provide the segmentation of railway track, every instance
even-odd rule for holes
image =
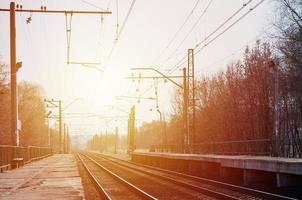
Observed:
[[[157,177],[159,179],[164,180],[192,191],[191,193],[201,194],[218,199],[254,199],[252,200],[261,199],[274,199],[289,200],[293,200],[294,198],[252,189],[221,182],[189,175],[168,170],[162,169],[127,161],[110,156],[101,154],[93,153],[87,153],[87,154],[100,162],[104,163],[108,166],[115,168],[132,170],[141,173],[145,174],[147,176]],[[198,194],[194,196],[198,198]]]
[[[154,197],[135,186],[124,179],[98,163],[94,160],[87,156],[78,154],[78,158],[91,178],[97,188],[103,199],[109,200],[114,199],[142,199],[155,200],[158,199]]]

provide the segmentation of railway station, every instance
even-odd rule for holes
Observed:
[[[2,0],[0,7],[0,200],[134,200],[138,199],[167,200],[295,200],[302,199],[302,2],[295,0],[191,0],[28,0]]]

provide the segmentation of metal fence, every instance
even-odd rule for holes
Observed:
[[[259,139],[257,140],[251,140],[233,141],[215,142],[201,143],[189,145],[155,145],[151,146],[150,151],[153,152],[160,152],[181,153],[207,154],[231,155],[259,155],[268,156],[272,155],[273,150],[272,145],[272,140],[268,139]]]
[[[16,146],[4,145],[0,145],[0,172],[4,169],[10,169],[11,167],[12,162],[16,159],[22,159],[22,163],[26,163],[51,155],[51,152],[52,154],[51,148],[45,147],[27,146],[29,147]]]

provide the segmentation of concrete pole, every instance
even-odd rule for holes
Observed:
[[[10,6],[10,64],[11,84],[10,83],[11,91],[11,142],[15,147],[15,145],[19,146],[19,136],[17,128],[17,82],[16,55],[16,39],[15,18],[15,3],[11,1]]]
[[[192,119],[192,140],[191,142],[193,146],[193,151],[195,146],[194,147],[196,140],[195,142],[196,126],[196,109],[195,100],[196,102],[195,95],[195,75],[194,58],[194,49],[191,49],[192,53],[191,63],[192,65],[192,103],[193,111],[192,116],[193,114]]]
[[[47,120],[48,118],[48,145],[49,149],[51,145],[51,141],[50,130],[51,126],[50,123],[51,125],[50,120],[52,119],[48,116]]]
[[[62,153],[62,102],[63,101],[59,100],[59,153]]]
[[[187,77],[186,68],[183,68],[183,128],[184,130],[182,143],[183,143],[184,150],[186,149],[185,147],[188,143],[188,101],[187,81]]]
[[[66,133],[67,135],[66,130],[66,125],[64,122],[63,127],[63,152],[65,155],[66,151]]]
[[[116,154],[117,153],[117,149],[118,137],[118,127],[116,127],[115,130],[115,146],[114,153]]]
[[[279,74],[278,65],[275,64],[275,62],[273,68],[274,66],[275,83],[274,91],[275,95],[275,129],[275,156],[280,156],[279,138],[279,104]]]

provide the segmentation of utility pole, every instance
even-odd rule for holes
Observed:
[[[68,153],[69,151],[69,130],[68,125],[64,124],[64,153]]]
[[[269,62],[269,67],[271,67],[273,71],[274,75],[274,95],[275,101],[274,105],[275,119],[274,131],[275,133],[273,137],[274,138],[274,142],[273,147],[274,145],[274,150],[273,154],[278,157],[280,153],[279,140],[279,124],[280,120],[279,105],[279,71],[278,66],[274,61],[270,61],[272,62]]]
[[[128,127],[128,153],[130,153],[134,151],[135,149],[135,106],[134,104],[131,108],[129,116]]]
[[[194,146],[195,140],[195,133],[196,129],[195,124],[195,99],[195,78],[194,59],[194,49],[188,49],[188,73],[187,78],[188,86],[187,84],[188,96],[188,116],[189,114],[188,122],[189,128],[188,127],[189,134],[188,132],[190,144],[193,144]]]
[[[156,106],[156,110],[159,114],[160,121],[161,133],[160,132],[161,136],[161,140],[162,138],[161,144],[162,142],[161,146],[162,144],[162,152],[165,148],[165,145],[164,130],[163,124],[162,113],[159,108],[158,97],[158,80],[156,77],[155,81],[156,79],[155,90]]]
[[[62,145],[62,101],[60,100],[52,100],[54,99],[48,100],[44,99],[44,101],[52,105],[47,105],[48,108],[58,108],[59,116],[59,152],[61,153],[63,152]]]
[[[57,101],[59,102],[59,152],[62,153],[62,102],[61,100]]]
[[[70,143],[71,145],[70,140],[71,139],[69,133],[69,128],[67,125],[67,144],[66,149],[67,147],[67,153],[70,153]]]
[[[11,84],[10,86],[11,90],[11,135],[12,145],[19,145],[19,140],[17,126],[17,115],[18,117],[17,108],[17,80],[16,59],[16,39],[15,18],[15,3],[11,1],[10,6],[10,64]]]
[[[187,81],[187,77],[186,68],[183,68],[183,126],[184,130],[182,131],[184,132],[182,142],[183,146],[183,150],[186,151],[186,148],[189,142],[188,131],[188,98]]]
[[[63,128],[64,126],[63,131],[63,154],[67,153],[66,152],[66,125],[64,122]]]
[[[115,130],[115,147],[114,152],[116,155],[117,151],[118,137],[118,127],[116,127]]]

